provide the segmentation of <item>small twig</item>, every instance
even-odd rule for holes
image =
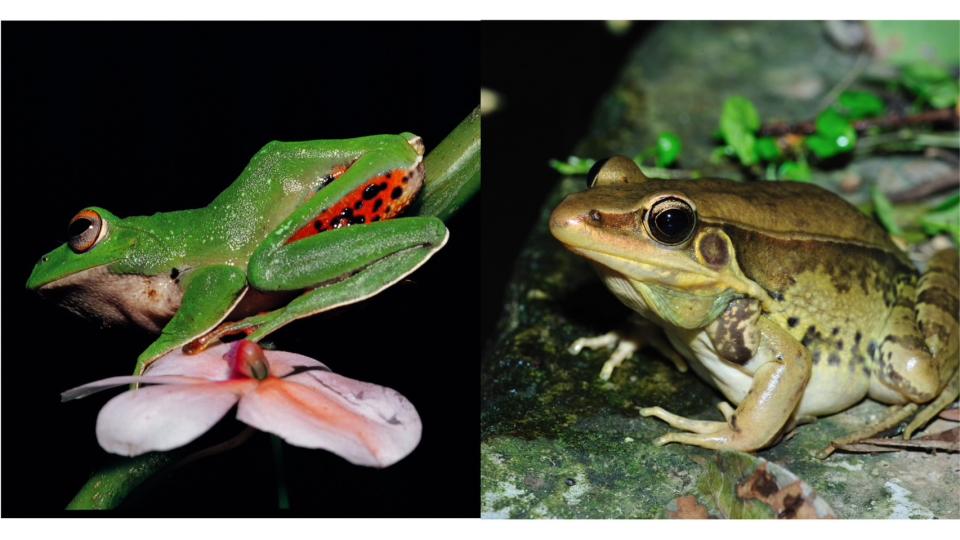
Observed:
[[[823,97],[818,105],[814,116],[818,115],[828,108],[840,95],[844,91],[861,75],[872,57],[872,51],[869,46],[860,52],[853,67],[847,73],[844,78],[840,81]]]
[[[901,203],[912,202],[925,199],[930,196],[952,189],[956,189],[960,183],[958,183],[958,170],[954,168],[951,172],[937,177],[931,180],[911,187],[888,195],[889,200],[894,203]]]
[[[923,124],[958,124],[958,112],[954,107],[927,111],[912,115],[891,115],[883,117],[862,119],[852,123],[857,132],[863,132],[873,128],[891,129]],[[764,136],[780,136],[790,134],[811,135],[817,130],[814,121],[806,121],[794,124],[783,122],[771,123],[761,127],[760,134]]]

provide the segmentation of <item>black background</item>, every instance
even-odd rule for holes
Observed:
[[[34,261],[65,239],[67,221],[86,205],[103,206],[120,217],[204,206],[236,177],[256,150],[271,140],[326,139],[411,131],[422,136],[429,150],[478,103],[480,25],[470,23],[3,23],[2,297],[3,517],[58,514],[95,468],[111,459],[95,442],[95,416],[108,394],[60,404],[60,391],[106,376],[127,374],[152,337],[129,329],[101,330],[23,289]],[[412,455],[390,468],[379,470],[353,466],[331,453],[283,447],[291,509],[298,514],[325,516],[476,516],[478,490],[476,306],[480,239],[479,202],[477,198],[448,223],[452,235],[448,246],[405,281],[366,302],[292,324],[269,337],[279,348],[315,357],[343,375],[396,388],[417,406],[424,424],[423,440]],[[270,516],[276,509],[276,477],[269,437],[260,433],[240,448],[184,466],[136,492],[121,510],[134,515]],[[227,419],[191,447],[198,449],[221,442],[244,428],[229,412]]]
[[[656,23],[636,21],[625,35],[613,35],[603,22],[497,22],[483,21],[483,85],[502,94],[504,101],[503,109],[483,119],[483,168],[486,181],[482,194],[483,206],[482,340],[489,345],[494,325],[501,312],[504,289],[512,271],[513,262],[540,212],[547,194],[560,181],[560,175],[546,165],[551,158],[565,160],[578,142],[586,137],[597,105],[603,94],[611,89],[630,50]]]

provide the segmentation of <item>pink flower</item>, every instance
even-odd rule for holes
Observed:
[[[276,351],[265,351],[253,342],[245,340],[213,347],[197,355],[186,355],[177,350],[155,361],[141,377],[126,376],[103,379],[62,393],[62,401],[81,398],[98,391],[135,382],[152,385],[127,391],[111,399],[99,412],[96,428],[98,442],[106,451],[127,456],[173,449],[191,442],[209,429],[239,402],[236,418],[258,429],[275,434],[295,446],[327,449],[354,464],[385,468],[408,455],[417,445],[421,436],[422,425],[416,410],[408,400],[392,389],[347,378],[333,373],[318,361],[298,354]]]

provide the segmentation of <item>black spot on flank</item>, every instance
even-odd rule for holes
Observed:
[[[817,332],[815,326],[811,325],[812,326],[808,327],[802,339],[802,343],[805,347],[809,345],[815,340]]]
[[[773,299],[779,302],[784,300],[784,297],[782,293],[775,291],[773,291],[769,293]]]
[[[371,222],[375,222],[380,221],[380,216],[376,216],[371,219]]]
[[[404,176],[402,179],[402,183],[407,184],[409,180],[409,178],[408,176]]]
[[[353,210],[350,208],[344,208],[341,213],[339,217],[349,220],[353,218]]]
[[[831,353],[828,358],[828,364],[834,366],[838,366],[841,362],[841,360],[839,355],[835,353]]]
[[[387,183],[385,182],[381,182],[383,183],[378,184],[378,189],[381,191],[385,190],[387,187]]]
[[[382,184],[382,186],[377,184],[368,184],[364,189],[362,196],[364,200],[370,200],[376,197],[386,186],[386,184]]]
[[[834,327],[832,330],[831,334],[834,336],[838,335],[840,328],[838,327]]]
[[[399,198],[402,194],[403,192],[402,188],[398,187],[396,187],[392,190],[391,194],[391,198],[395,200]]]
[[[838,351],[843,350],[843,347],[844,343],[842,339],[836,342],[836,348]]]
[[[812,354],[812,364],[814,365],[818,364],[818,363],[820,359],[820,351],[814,351]]]
[[[862,335],[860,331],[856,331],[854,338],[854,341],[855,347],[858,347],[862,338]]]
[[[364,224],[365,222],[365,217],[363,216],[355,216],[357,217],[353,217],[350,221],[350,224]]]
[[[374,212],[378,211],[381,208],[383,201],[379,198],[374,202],[373,209]]]
[[[788,326],[792,328],[797,326],[800,320],[796,317],[788,317],[787,322]]]
[[[359,200],[355,203],[354,208],[355,210],[359,210],[361,209],[363,205],[363,201],[361,200]]]
[[[170,274],[170,279],[176,280],[180,273],[178,269],[176,268],[172,268]]]

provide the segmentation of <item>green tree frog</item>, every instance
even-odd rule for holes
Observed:
[[[414,200],[424,181],[422,139],[410,133],[337,140],[269,143],[255,155],[238,179],[204,208],[120,218],[99,207],[84,208],[70,221],[67,242],[40,258],[27,281],[27,287],[53,299],[74,313],[100,321],[103,325],[132,324],[160,334],[137,359],[135,374],[141,374],[150,362],[179,347],[196,353],[227,334],[245,332],[254,343],[289,322],[373,296],[417,269],[445,244],[449,234],[441,220],[430,216],[395,218]]]

